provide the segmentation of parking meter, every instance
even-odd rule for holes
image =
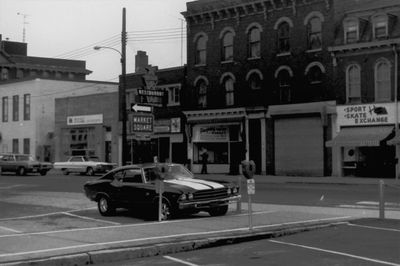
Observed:
[[[256,166],[253,160],[249,161],[244,160],[244,161],[241,162],[242,168],[242,172],[244,176],[248,179],[252,179],[254,175],[256,167]]]

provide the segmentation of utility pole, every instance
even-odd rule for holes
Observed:
[[[127,43],[126,36],[127,36],[126,29],[126,9],[124,6],[123,11],[122,23],[121,44],[121,55],[122,73],[120,81],[120,89],[119,93],[120,105],[120,121],[122,121],[122,145],[121,149],[122,155],[122,165],[126,165],[127,157],[126,151],[127,149],[127,125],[126,90],[126,41]]]
[[[26,41],[26,29],[25,25],[29,24],[26,20],[28,16],[28,14],[24,14],[19,12],[16,14],[19,15],[23,16],[23,37],[22,42],[25,43]]]

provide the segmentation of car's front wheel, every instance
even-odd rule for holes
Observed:
[[[97,203],[98,203],[98,209],[101,215],[104,216],[110,216],[114,214],[115,212],[115,208],[110,200],[107,196],[100,196]]]
[[[228,210],[229,205],[224,205],[226,206],[222,206],[214,208],[213,208],[208,211],[211,216],[221,216],[226,214]]]
[[[68,169],[62,169],[62,173],[65,175],[69,175],[69,173]]]

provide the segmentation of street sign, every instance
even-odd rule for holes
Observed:
[[[160,107],[163,105],[163,100],[165,95],[165,91],[161,90],[157,90],[153,89],[154,90],[146,89],[138,89],[138,94],[139,98],[138,101],[147,105],[155,106]]]
[[[129,114],[129,121],[128,130],[132,133],[138,132],[149,133],[153,133],[154,123],[154,117],[152,114],[138,113],[131,113],[133,114]]]
[[[147,106],[135,104],[131,104],[131,110],[135,112],[152,112],[152,108],[151,106]]]

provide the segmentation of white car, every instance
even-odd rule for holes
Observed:
[[[98,157],[94,156],[72,156],[65,162],[55,162],[53,165],[54,169],[61,169],[66,176],[70,173],[78,173],[85,174],[91,176],[95,175],[97,173],[105,173],[113,169],[117,165],[113,163],[101,162]]]

